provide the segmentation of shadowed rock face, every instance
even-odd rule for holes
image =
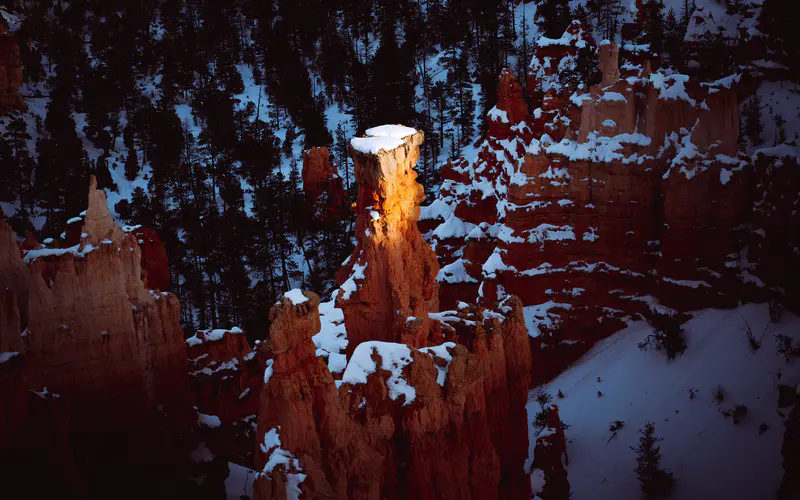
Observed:
[[[438,199],[422,210],[424,227],[440,261],[440,302],[445,309],[455,307],[458,301],[490,303],[509,294],[517,295],[529,309],[536,382],[554,376],[596,341],[623,326],[625,318],[651,315],[657,303],[679,310],[729,305],[749,294],[748,264],[741,254],[747,235],[740,230],[752,215],[752,163],[746,155],[738,152],[738,109],[735,91],[725,81],[700,83],[686,76],[653,71],[647,58],[605,42],[595,49],[579,22],[574,22],[560,39],[547,39],[538,46],[528,74],[533,111],[527,123],[513,123],[507,128],[497,127],[497,116],[510,116],[519,103],[509,97],[508,72],[501,77],[497,108],[487,115],[490,135],[480,144],[476,160],[458,159],[442,168],[442,185]],[[576,63],[580,50],[598,50],[605,86],[571,87],[569,69]],[[786,220],[785,209],[772,212],[771,221]]]
[[[253,460],[255,427],[264,368],[255,350],[249,346],[244,332],[237,327],[230,330],[200,330],[186,341],[189,364],[189,382],[193,395],[194,403],[199,413],[219,417],[221,427],[207,433],[211,436],[206,442],[214,453],[238,464],[253,468]]]
[[[333,379],[323,358],[315,356],[312,337],[319,328],[318,296],[307,292],[307,303],[296,305],[285,298],[271,310],[270,342],[276,343],[273,361],[265,376],[258,426],[259,447],[256,464],[261,472],[256,482],[255,497],[261,500],[286,498],[287,491],[301,491],[304,498],[377,499],[384,498],[509,499],[530,498],[530,483],[522,468],[527,452],[525,411],[530,365],[527,337],[518,301],[512,298],[502,305],[506,312],[502,322],[496,317],[484,316],[483,310],[469,307],[448,312],[447,324],[436,320],[434,326],[459,342],[422,350],[396,343],[368,342],[357,348],[339,386]],[[389,364],[394,352],[404,352],[401,370]],[[371,362],[375,368],[360,380],[353,375]],[[407,387],[405,394],[397,397],[397,386]]]
[[[146,289],[141,279],[141,253],[135,236],[124,233],[110,217],[103,192],[97,190],[92,178],[83,237],[77,247],[65,249],[34,249],[22,255],[9,225],[0,219],[0,290],[5,290],[0,311],[0,352],[17,352],[22,361],[19,372],[30,390],[55,394],[68,405],[69,434],[82,437],[71,441],[70,446],[83,482],[89,490],[111,478],[85,475],[94,467],[113,470],[116,458],[128,455],[132,468],[151,462],[153,467],[171,460],[170,444],[183,434],[193,420],[186,376],[186,351],[179,322],[179,303],[173,295]],[[51,268],[47,282],[43,277],[45,266]],[[111,448],[122,455],[106,456]],[[98,455],[104,457],[102,463],[96,463]]]
[[[10,111],[17,110],[25,110],[26,106],[19,92],[19,89],[23,81],[22,67],[19,47],[11,34],[5,28],[0,20],[0,115],[6,114]]]
[[[337,219],[343,217],[347,211],[345,194],[342,179],[338,174],[335,167],[330,164],[328,148],[323,147],[314,147],[303,154],[303,168],[302,172],[303,186],[307,201],[313,205],[314,214],[317,219],[322,221],[332,218]]]
[[[534,494],[545,500],[567,500],[570,496],[570,487],[565,466],[568,462],[565,437],[561,422],[556,405],[550,405],[547,411],[547,420],[545,429],[537,439],[535,446],[533,467],[534,487]]]
[[[362,153],[351,146],[351,152],[355,165],[355,177],[359,184],[357,216],[355,227],[357,243],[352,254],[337,274],[341,289],[337,297],[337,306],[343,309],[350,343],[348,354],[362,341],[375,340],[406,343],[416,347],[426,346],[430,329],[428,312],[438,311],[438,287],[435,280],[439,265],[430,246],[424,242],[417,226],[420,204],[424,199],[423,187],[416,182],[417,174],[413,168],[419,157],[419,146],[423,140],[422,132],[412,131],[399,146],[388,151],[381,150],[374,154]]]

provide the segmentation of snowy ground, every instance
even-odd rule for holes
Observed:
[[[253,498],[253,482],[255,478],[256,471],[233,463],[229,461],[229,475],[225,481],[225,485],[227,496],[227,500],[241,500],[244,495],[248,498]]]
[[[773,82],[763,81],[757,91],[762,101],[762,130],[761,137],[764,141],[761,147],[771,147],[776,145],[777,133],[775,119],[775,115],[780,114],[786,120],[785,131],[787,141],[800,140],[800,85],[787,81]]]
[[[800,318],[785,312],[780,324],[770,324],[767,305],[748,304],[735,309],[698,311],[684,326],[688,347],[684,355],[669,363],[663,353],[639,350],[636,345],[651,331],[647,324],[638,322],[600,342],[578,362],[547,385],[545,389],[555,396],[560,389],[566,396],[562,399],[554,398],[563,421],[571,426],[566,430],[569,464],[567,468],[573,500],[642,498],[635,473],[636,455],[629,447],[638,445],[639,429],[648,421],[655,423],[656,435],[661,437],[662,466],[675,474],[676,489],[672,497],[685,500],[718,498],[733,499],[773,498],[783,473],[780,449],[784,432],[783,419],[778,412],[778,382],[793,386],[800,382],[800,360],[788,363],[776,353],[774,335],[780,332],[798,339],[800,335]],[[742,330],[745,319],[764,343],[756,353],[751,352]],[[737,404],[747,405],[748,413],[737,426],[720,412]],[[712,400],[712,391],[720,383],[727,391],[727,398],[719,405]],[[611,441],[610,421],[624,420],[624,426]],[[534,389],[527,407],[532,421],[538,407],[533,399]],[[536,438],[536,430],[530,426],[531,458]],[[770,427],[762,435],[757,431],[763,421]],[[689,388],[697,389],[695,400],[689,398]]]

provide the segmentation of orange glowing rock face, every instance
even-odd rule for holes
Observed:
[[[348,354],[360,343],[366,340],[376,340],[406,343],[415,347],[426,346],[430,329],[428,312],[438,311],[438,286],[435,278],[439,270],[438,262],[429,245],[423,240],[417,224],[424,195],[423,187],[416,181],[417,175],[413,168],[419,157],[419,145],[425,140],[422,132],[414,131],[401,139],[387,138],[386,144],[402,143],[391,150],[380,149],[377,153],[363,152],[351,146],[351,152],[355,165],[355,175],[359,186],[357,208],[356,233],[357,244],[345,267],[338,274],[341,289],[337,298],[337,306],[343,308],[349,341]],[[376,143],[384,138],[376,137]]]

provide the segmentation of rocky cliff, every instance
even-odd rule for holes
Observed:
[[[0,115],[6,114],[11,111],[16,110],[25,110],[26,106],[18,90],[23,82],[22,67],[19,47],[14,39],[13,35],[7,31],[3,24],[2,20],[0,20]]]
[[[423,140],[423,133],[407,127],[385,126],[367,130],[367,137],[352,139],[350,149],[355,166],[355,177],[358,184],[357,217],[355,226],[356,246],[337,276],[342,284],[336,302],[344,312],[350,343],[348,353],[364,340],[375,340],[405,343],[417,347],[427,346],[430,327],[428,313],[438,311],[438,289],[435,279],[438,269],[436,258],[429,245],[424,242],[417,226],[420,204],[424,199],[423,187],[416,182],[417,174],[413,168],[419,157],[419,146]]]
[[[527,422],[524,407],[530,380],[530,355],[520,301],[511,296],[487,309],[462,303],[457,310],[438,312],[435,258],[416,227],[422,192],[413,169],[423,134],[401,126],[371,128],[366,138],[353,140],[351,149],[360,186],[356,231],[358,246],[342,274],[337,303],[343,310],[350,354],[340,380],[335,380],[326,362],[324,349],[317,349],[315,334],[320,331],[319,299],[314,293],[288,293],[272,308],[269,348],[272,358],[267,362],[259,412],[256,499],[329,498],[367,499],[399,498],[529,498],[531,485],[523,469],[527,451]]]
[[[444,307],[453,307],[458,300],[492,302],[513,293],[523,300],[536,357],[544,346],[556,347],[535,366],[537,380],[554,375],[595,340],[618,329],[626,319],[666,308],[684,310],[736,303],[747,283],[747,266],[740,265],[741,252],[748,237],[742,224],[750,219],[752,166],[749,158],[737,151],[739,130],[737,100],[732,79],[700,83],[685,76],[654,71],[643,47],[603,42],[596,48],[580,22],[574,22],[560,39],[540,39],[527,77],[533,112],[526,116],[508,71],[500,78],[498,106],[487,115],[490,133],[481,144],[475,160],[459,159],[443,168],[440,197],[422,210],[422,220],[442,266],[437,278],[442,287],[440,299]],[[587,51],[598,54],[602,83],[587,89],[575,76]]]
[[[266,371],[259,412],[256,499],[308,498],[528,498],[531,484],[522,470],[527,451],[524,405],[528,386],[529,357],[525,329],[518,302],[511,300],[502,305],[508,312],[506,316],[480,314],[484,311],[469,308],[432,315],[457,341],[419,349],[403,344],[375,341],[362,342],[353,352],[341,381],[334,381],[322,357],[316,357],[312,337],[319,328],[318,297],[310,292],[300,304],[285,297],[271,312],[273,323],[269,337],[275,357]]]
[[[347,209],[346,203],[347,199],[344,190],[343,180],[338,174],[335,167],[330,162],[330,154],[328,149],[324,147],[314,147],[303,153],[303,167],[302,174],[304,191],[307,199],[313,206],[313,213],[318,220],[325,220],[329,218],[337,219],[342,217]]]
[[[171,461],[170,444],[188,427],[193,419],[186,372],[186,351],[179,322],[179,303],[171,294],[147,289],[141,279],[141,252],[135,236],[125,233],[110,216],[103,191],[97,191],[93,177],[80,243],[72,247],[57,249],[39,248],[21,251],[8,224],[0,219],[0,289],[5,290],[0,315],[0,353],[20,360],[19,374],[29,390],[56,395],[68,405],[69,435],[81,437],[71,440],[70,446],[80,478],[92,496],[118,477],[117,460],[105,456],[125,457],[131,467],[153,472],[153,483],[166,472],[157,470]],[[159,449],[156,459],[149,455]]]
[[[252,467],[255,437],[255,428],[264,367],[259,361],[256,351],[250,347],[243,331],[235,327],[229,330],[202,330],[186,340],[189,363],[190,385],[198,412],[219,419],[220,428],[217,432],[215,451],[232,461]]]

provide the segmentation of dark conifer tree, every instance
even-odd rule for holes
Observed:
[[[637,466],[634,470],[638,477],[643,491],[648,498],[653,498],[668,495],[674,487],[675,480],[672,473],[665,471],[660,465],[661,456],[659,446],[656,444],[664,439],[655,436],[654,424],[647,422],[642,430],[638,448],[632,448],[637,454]]]

